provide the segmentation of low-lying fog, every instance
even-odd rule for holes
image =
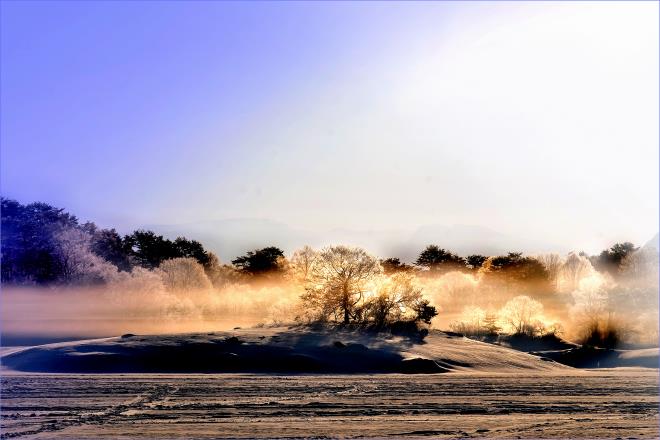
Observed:
[[[1,298],[3,345],[18,345],[59,339],[100,337],[130,333],[146,334],[222,330],[257,325],[284,324],[309,321],[313,317],[301,297],[309,287],[305,275],[318,252],[307,249],[281,261],[281,272],[249,277],[228,266],[218,264],[210,270],[189,257],[166,260],[157,269],[134,268],[130,273],[99,264],[96,270],[104,270],[102,282],[94,286],[24,287],[4,287]],[[597,270],[586,255],[571,253],[565,256],[543,255],[527,259],[540,263],[546,274],[523,269],[512,271],[496,270],[497,259],[490,257],[478,268],[454,270],[420,270],[408,265],[392,266],[382,262],[386,269],[364,281],[362,302],[381,295],[388,282],[402,273],[439,312],[432,322],[434,328],[458,331],[468,334],[481,335],[491,332],[540,334],[555,333],[566,339],[578,342],[614,339],[616,343],[641,344],[658,344],[658,262],[656,249],[645,247],[630,253],[615,271]]]

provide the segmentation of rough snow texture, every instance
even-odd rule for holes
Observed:
[[[588,371],[567,369],[561,373],[540,373],[528,369],[506,374],[471,374],[457,373],[434,375],[309,375],[287,376],[233,374],[215,375],[173,375],[135,374],[130,375],[10,374],[2,376],[2,438],[68,439],[189,438],[299,438],[303,437],[422,438],[658,438],[658,370],[621,369]]]
[[[455,370],[466,372],[470,371],[479,372],[508,372],[529,370],[551,372],[566,370],[571,368],[547,359],[505,347],[473,340],[460,336],[454,336],[441,332],[433,332],[425,339],[424,344],[415,344],[404,352],[407,356],[431,359],[440,365]]]
[[[629,368],[586,370],[572,368],[526,353],[441,332],[432,332],[423,342],[410,338],[362,333],[275,328],[238,330],[228,333],[146,336],[125,335],[121,337],[55,344],[3,351],[0,438],[276,438],[280,437],[445,438],[658,438],[658,370]],[[22,373],[17,370],[38,372],[99,371],[126,372],[130,374],[80,374]],[[240,371],[282,372],[291,370],[317,373],[292,375],[245,374]],[[657,357],[656,351],[622,354],[626,359]],[[448,372],[444,374],[356,374],[368,372],[389,373],[395,371],[410,373]],[[213,372],[220,370],[236,374],[194,374],[195,371]],[[177,371],[187,374],[164,374],[156,372]],[[317,374],[330,371],[353,374]]]

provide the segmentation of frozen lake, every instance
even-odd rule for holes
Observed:
[[[331,376],[323,375],[284,376],[260,375],[111,375],[9,374],[2,377],[2,438],[174,438],[263,437],[432,437],[573,438],[658,438],[658,370],[619,369],[615,370],[580,371],[570,374],[471,374]]]

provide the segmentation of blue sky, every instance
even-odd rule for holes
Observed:
[[[423,224],[476,224],[502,231],[587,247],[623,237],[639,241],[657,232],[658,170],[658,3],[476,3],[418,3],[60,2],[2,2],[1,194],[26,202],[38,200],[52,203],[100,224],[127,229],[144,224],[168,224],[241,217],[273,219],[311,230],[338,227],[365,229],[410,229]]]

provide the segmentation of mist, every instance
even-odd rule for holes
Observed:
[[[130,272],[120,271],[108,264],[94,266],[95,270],[103,269],[102,282],[93,285],[23,286],[5,286],[1,297],[3,337],[11,340],[49,338],[53,340],[106,337],[130,333],[153,334],[231,330],[238,327],[293,325],[310,323],[301,297],[305,292],[305,284],[300,275],[300,261],[293,256],[280,260],[281,273],[249,276],[230,266],[219,264],[209,270],[191,258],[167,259],[155,269],[135,268]],[[481,267],[437,272],[406,265],[401,266],[425,298],[439,310],[432,322],[433,328],[456,331],[472,336],[482,336],[493,330],[501,334],[528,333],[531,337],[550,333],[574,342],[604,343],[608,337],[616,339],[615,344],[658,344],[658,254],[654,248],[642,248],[634,251],[624,259],[615,276],[604,270],[597,270],[588,256],[573,253],[563,256],[554,254],[526,257],[529,264],[539,264],[546,272],[541,278],[521,278],[509,273],[498,273],[493,267],[496,257],[488,257]],[[368,280],[365,297],[377,295],[379,287],[400,271],[386,272]]]

